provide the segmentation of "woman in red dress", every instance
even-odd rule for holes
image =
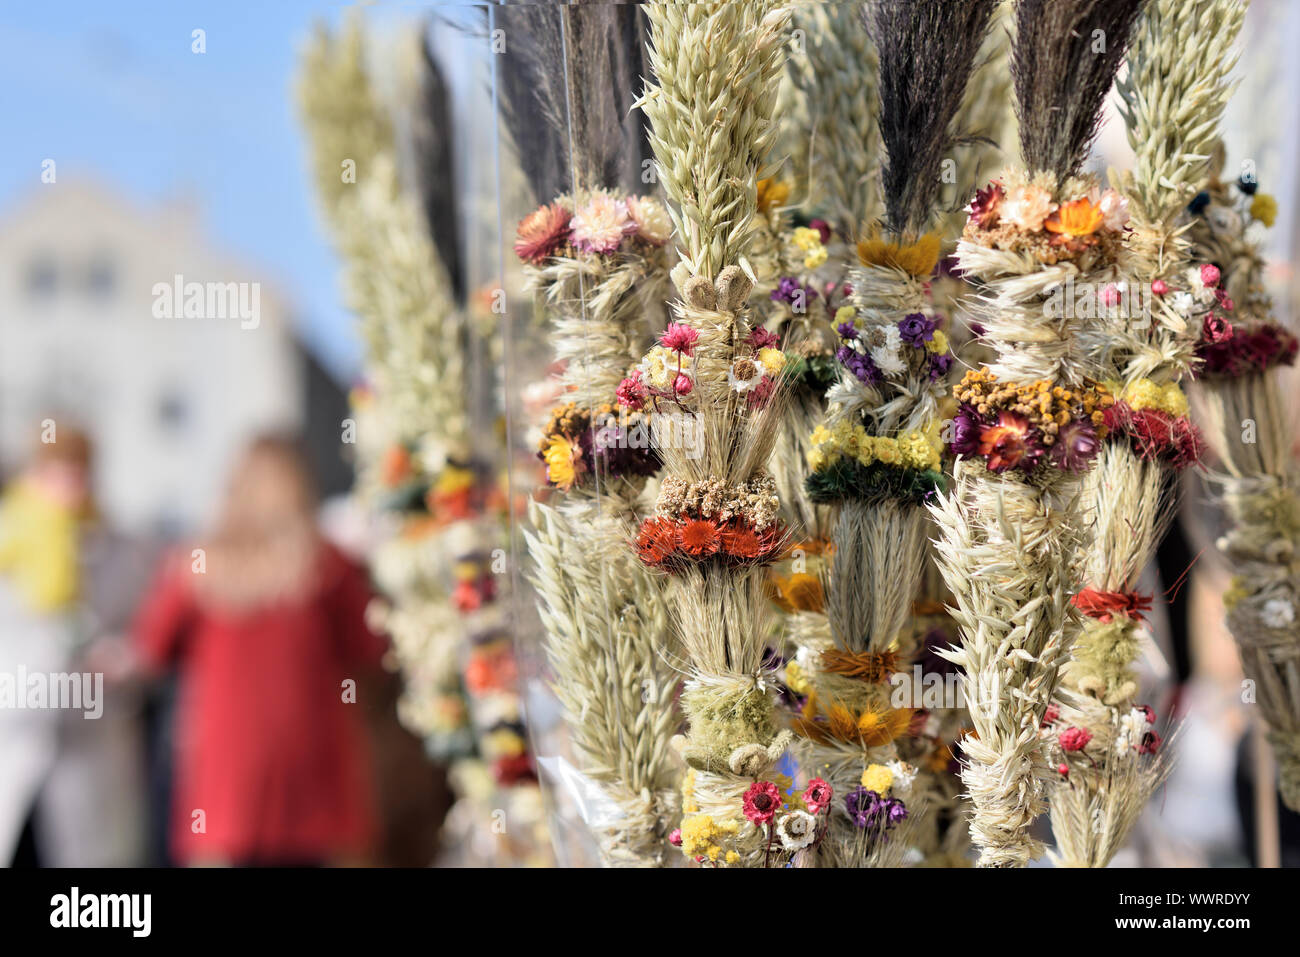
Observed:
[[[370,594],[364,573],[318,535],[312,482],[292,442],[266,437],[252,444],[233,474],[222,515],[212,536],[188,553],[167,560],[139,613],[135,640],[146,666],[157,672],[176,664],[182,679],[177,724],[171,848],[174,858],[186,864],[284,865],[363,861],[373,837],[373,783],[357,689],[360,678],[377,666],[386,646],[363,621]]]

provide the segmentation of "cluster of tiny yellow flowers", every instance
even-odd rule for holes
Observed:
[[[861,777],[861,785],[868,790],[881,795],[887,794],[892,786],[894,777],[893,773],[887,766],[879,764],[872,764],[865,769]]]
[[[1154,409],[1175,417],[1187,416],[1189,406],[1186,395],[1177,383],[1159,384],[1149,379],[1143,378],[1122,386],[1113,380],[1105,383],[1107,389],[1135,410]]]
[[[901,433],[896,437],[868,435],[863,425],[842,421],[831,427],[818,426],[811,435],[812,446],[807,454],[808,465],[814,471],[819,471],[844,459],[854,460],[865,467],[877,462],[889,466],[922,470],[938,470],[940,466],[940,450],[937,423],[933,424],[924,431],[909,431]]]
[[[807,227],[798,227],[793,232],[792,242],[796,249],[804,253],[804,266],[808,269],[817,269],[827,261],[828,253],[821,239],[820,233],[815,229]]]
[[[739,823],[736,819],[719,822],[709,815],[700,814],[684,819],[681,826],[681,848],[684,854],[691,857],[704,857],[716,862],[721,858],[728,863],[736,863],[740,856],[734,851],[724,851],[721,843],[735,836],[739,828]]]
[[[796,694],[805,695],[811,691],[812,687],[802,668],[797,662],[792,661],[786,664],[785,673],[785,682],[788,688]]]
[[[933,333],[932,338],[926,342],[925,346],[928,351],[935,354],[945,353],[948,349],[949,345],[948,339],[945,333],[941,329],[936,329]]]
[[[695,801],[693,793],[695,781],[695,769],[689,769],[683,778],[681,789],[683,798],[683,811],[688,814],[694,813],[698,811],[698,806]]]

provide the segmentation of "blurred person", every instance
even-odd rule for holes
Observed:
[[[143,761],[138,690],[113,666],[114,652],[141,586],[139,548],[113,532],[97,513],[92,493],[92,445],[86,434],[66,424],[56,426],[0,499],[0,680],[10,683],[0,694],[0,862],[57,866],[124,866],[140,863],[143,846]],[[83,700],[54,700],[60,683],[69,695],[74,681]],[[42,687],[45,701],[33,696]]]
[[[366,862],[374,839],[373,778],[356,686],[377,671],[386,644],[366,627],[364,613],[371,594],[364,573],[318,533],[314,487],[297,445],[287,439],[267,436],[252,442],[234,469],[221,513],[209,538],[192,551],[167,558],[137,616],[135,645],[147,669],[158,672],[175,663],[180,674],[170,852],[178,862],[196,865],[303,866]]]

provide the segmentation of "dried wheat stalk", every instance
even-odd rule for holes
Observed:
[[[655,3],[646,8],[651,25],[650,59],[653,76],[640,103],[651,125],[650,140],[674,221],[681,259],[673,275],[683,301],[676,306],[679,321],[695,329],[693,411],[678,418],[699,440],[684,444],[666,416],[655,416],[655,439],[667,476],[692,481],[717,479],[734,486],[762,474],[775,437],[773,426],[780,402],[753,409],[728,384],[727,373],[749,331],[747,302],[752,283],[742,270],[757,205],[756,191],[778,131],[772,119],[790,11],[769,2],[748,3]],[[767,604],[764,569],[703,561],[671,576],[666,596],[691,673],[682,699],[689,723],[683,754],[696,771],[692,792],[700,813],[736,818],[747,786],[777,760],[785,745],[775,726],[771,688],[763,661]],[[739,864],[754,866],[765,862],[760,832],[746,819],[734,843]],[[762,761],[731,760],[746,749],[763,751]]]

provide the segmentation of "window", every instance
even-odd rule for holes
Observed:
[[[116,287],[116,270],[113,262],[110,257],[105,254],[101,254],[92,259],[87,269],[84,280],[86,291],[94,298],[103,300],[111,297]]]
[[[53,296],[56,290],[58,279],[58,273],[56,264],[52,255],[48,253],[40,253],[29,262],[25,281],[27,293],[31,298],[40,299],[47,299]]]

